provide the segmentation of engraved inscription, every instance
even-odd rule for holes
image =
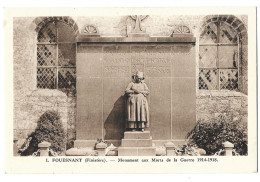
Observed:
[[[142,52],[143,53],[133,52],[131,55],[131,60],[132,64],[143,64],[144,63],[146,58],[146,54]]]
[[[104,68],[105,72],[110,73],[127,73],[128,71],[128,67],[124,66],[126,67],[122,67],[118,66],[119,67],[112,66],[108,66]]]
[[[151,77],[161,76],[164,77],[164,76],[166,77],[170,76],[171,72],[171,71],[170,67],[162,66],[148,66],[147,68],[146,66],[146,71],[147,75],[149,75]]]
[[[170,62],[171,61],[167,58],[154,57],[156,58],[149,59],[147,60],[147,64],[169,64]]]
[[[146,64],[148,66],[170,66],[171,64],[170,53],[150,53],[147,55]]]
[[[138,71],[144,72],[144,65],[142,64],[135,64],[131,66],[131,72],[132,74],[137,72]]]
[[[121,76],[125,77],[129,76],[130,72],[129,72],[130,70],[128,66],[105,66],[104,69],[104,76],[108,77],[112,77]]]
[[[104,61],[104,65],[109,65],[118,66],[116,65],[123,66],[130,65],[131,63],[131,58],[129,53],[104,53],[103,57]]]
[[[133,58],[131,62],[133,63],[131,64],[143,64],[145,62],[145,58],[135,58],[134,59]]]

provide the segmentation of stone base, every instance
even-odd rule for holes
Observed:
[[[118,148],[118,156],[155,156],[156,154],[156,149],[155,147],[151,147],[153,146],[152,142],[152,138],[150,135],[150,131],[138,132],[140,131],[137,131],[133,132],[125,132],[124,135],[124,139],[122,139],[121,147]]]
[[[94,148],[94,147],[96,140],[75,140],[74,143],[74,147],[77,148],[82,148],[89,147]],[[185,140],[152,140],[152,144],[154,144],[154,146],[164,146],[164,144],[170,141],[174,143],[177,147],[179,145],[183,145],[185,144]],[[121,145],[122,141],[120,140],[108,140],[108,143],[112,143],[114,146],[119,147]]]
[[[151,147],[152,145],[152,139],[122,139],[122,141],[121,146],[124,147]]]
[[[75,140],[74,143],[74,148],[90,148],[88,147],[93,148],[94,148],[95,144],[97,141],[95,140]]]
[[[139,131],[133,132],[129,131],[131,132],[124,132],[124,139],[150,139],[150,131],[145,131],[143,132]]]
[[[156,154],[156,148],[154,147],[119,147],[118,150],[118,156],[155,156]]]
[[[98,141],[96,140],[75,140],[74,143],[74,148],[84,148],[89,147],[94,148],[95,144]],[[108,147],[111,143],[112,144],[117,147],[121,145],[121,140],[106,140],[108,143]]]
[[[72,148],[68,150],[65,153],[66,156],[97,156],[98,154],[99,153],[92,148]]]
[[[172,139],[174,140],[153,140],[152,143],[156,146],[163,146],[168,142],[173,142],[175,146],[181,145],[181,146],[186,144],[186,140],[184,138],[183,140],[179,139],[180,140],[174,139],[176,140]]]

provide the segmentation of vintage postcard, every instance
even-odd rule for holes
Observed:
[[[250,173],[257,172],[257,129],[256,90],[256,7],[184,7],[181,8],[5,8],[4,22],[6,94],[5,111],[6,115],[5,122],[5,167],[6,173],[232,173]]]

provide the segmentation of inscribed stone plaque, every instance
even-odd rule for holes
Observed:
[[[146,69],[146,75],[150,77],[170,77],[171,75],[171,67],[167,66],[146,66],[145,71]]]
[[[116,79],[112,78],[104,78],[103,91],[104,89],[103,108],[104,132],[104,138],[107,139],[111,139],[115,140],[116,139],[120,140],[123,136],[124,129],[125,123],[125,101],[126,99],[124,95],[125,85],[125,79],[120,77]]]
[[[77,139],[90,139],[94,140],[101,137],[102,135],[102,106],[103,98],[102,100],[103,95],[102,86],[102,79],[98,78],[82,78],[78,77],[77,80],[77,121],[76,125]]]
[[[195,55],[195,48],[193,47],[194,48],[187,47],[186,49],[182,48],[180,51],[184,52],[184,54],[179,54],[181,53],[175,54],[174,53],[171,55],[172,65],[172,77],[194,77],[195,75],[196,68]],[[189,54],[186,53],[189,51]]]
[[[177,78],[172,78],[172,117],[173,139],[184,139],[187,133],[188,132],[195,126],[196,120],[196,92],[195,77],[191,78],[184,78],[186,77],[179,78],[175,77]]]
[[[100,70],[102,67],[102,46],[98,45],[84,45],[86,46],[80,45],[82,46],[78,46],[77,52],[78,50],[77,57],[77,76],[80,77],[100,77],[102,76],[102,72]]]
[[[146,46],[146,66],[169,66],[170,68],[170,60],[171,46],[167,45],[149,46],[150,45]]]
[[[130,75],[130,66],[104,66],[104,77],[126,77]]]
[[[145,50],[145,46],[143,45],[131,45],[131,64],[136,64],[138,65],[143,64],[145,63],[146,55]]]
[[[194,47],[195,46],[190,44],[184,43],[179,43],[174,45],[171,47],[171,49],[173,54],[179,54],[183,55],[185,54],[190,55],[191,52]]]
[[[131,67],[131,73],[133,74],[137,72],[138,71],[144,72],[144,64],[133,64]]]
[[[112,45],[108,46],[104,46],[103,49],[103,60],[104,68],[103,66],[104,77],[126,77],[130,75],[131,69],[130,71],[131,61],[130,46],[128,45]]]
[[[125,128],[126,116],[126,98],[124,95],[125,88],[131,80],[132,73],[139,71],[143,71],[146,77],[145,82],[148,86],[150,90],[150,94],[147,99],[149,104],[150,112],[150,126],[151,134],[154,140],[169,140],[173,135],[173,139],[184,139],[186,133],[193,125],[196,121],[195,108],[195,65],[194,46],[190,44],[150,44],[92,44],[93,48],[89,48],[90,45],[79,46],[77,58],[77,68],[79,72],[77,76],[77,139],[94,140],[102,137],[107,140],[118,140],[122,139]]]
[[[171,87],[170,78],[150,78],[150,84],[148,85],[150,90],[150,99],[149,108],[150,106],[151,131],[153,139],[157,140],[162,139],[170,139],[171,137]]]
[[[147,76],[152,77],[170,77],[171,75],[171,59],[170,61],[171,46],[167,45],[147,45],[145,48],[146,53],[145,68],[145,69]]]

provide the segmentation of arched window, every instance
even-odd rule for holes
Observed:
[[[199,89],[210,90],[238,90],[239,86],[239,82],[240,66],[240,52],[240,48],[239,37],[237,31],[232,28],[227,22],[221,21],[214,21],[206,24],[201,34],[199,42]]]
[[[76,87],[76,36],[74,31],[69,25],[59,21],[50,21],[43,26],[38,33],[37,42],[38,40],[37,47],[37,88],[59,89],[66,92],[70,91],[74,92]]]

